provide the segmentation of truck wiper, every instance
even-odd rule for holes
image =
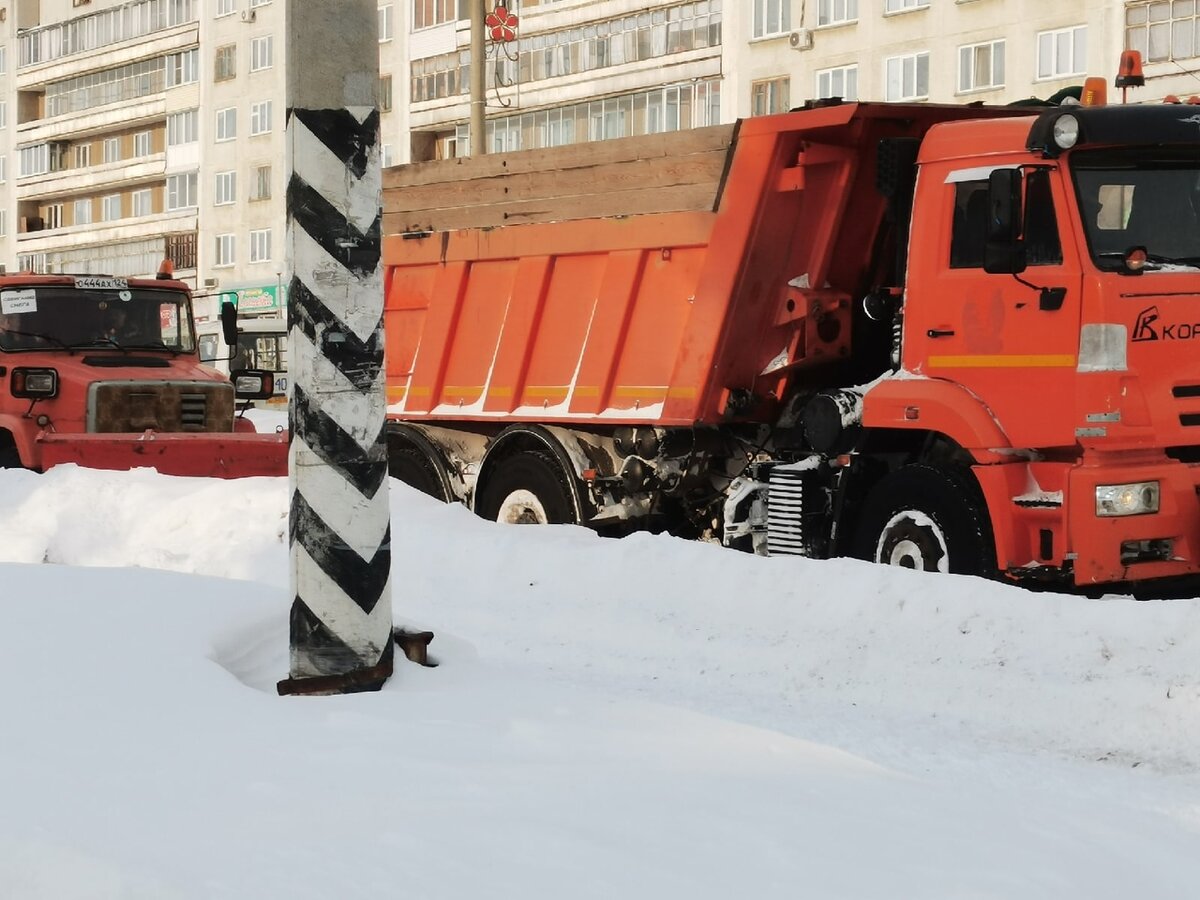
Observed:
[[[55,345],[62,349],[71,351],[73,348],[58,338],[52,335],[43,333],[9,329],[3,329],[4,333],[10,335],[28,337],[45,341]],[[16,349],[26,349],[24,348],[13,348]]]
[[[102,336],[77,343],[72,345],[73,349],[88,347],[94,347],[100,345],[109,345],[128,354],[128,348],[113,337]]]
[[[179,348],[168,345],[163,341],[159,340],[157,341],[148,341],[143,343],[124,345],[123,349],[165,350],[171,352],[174,356],[178,356],[181,351]]]

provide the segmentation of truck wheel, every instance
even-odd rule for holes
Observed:
[[[522,450],[500,460],[481,488],[475,506],[477,514],[488,520],[511,524],[580,524],[569,476],[551,454],[534,450]]]
[[[855,536],[854,556],[869,561],[925,571],[990,576],[996,568],[994,545],[990,524],[979,489],[968,471],[955,468],[938,468],[923,464],[914,464],[902,468],[880,480],[867,497]]]
[[[388,465],[389,475],[442,502],[448,502],[452,500],[447,480],[444,476],[441,460],[431,456],[431,451],[403,437],[394,436],[389,440],[388,457]]]

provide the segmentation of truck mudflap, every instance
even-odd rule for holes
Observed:
[[[229,478],[260,476],[282,476],[288,474],[288,436],[287,432],[255,433],[166,433],[148,431],[141,433],[62,434],[44,432],[37,437],[36,444],[42,470],[64,463],[71,463],[90,468],[117,470],[148,467],[169,475]]]

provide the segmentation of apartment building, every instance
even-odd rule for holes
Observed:
[[[779,111],[812,99],[834,97],[878,101],[1005,104],[1032,98],[1046,99],[1092,75],[1104,77],[1110,85],[1110,102],[1120,102],[1121,92],[1111,88],[1123,48],[1140,49],[1146,62],[1147,86],[1129,91],[1129,102],[1157,102],[1170,93],[1185,97],[1200,93],[1200,4],[1192,0],[960,0],[746,0],[747,15],[728,21],[727,47],[737,52],[727,64],[726,95],[736,99],[732,114],[742,116]]]
[[[486,145],[491,152],[534,148],[696,127],[727,121],[722,104],[725,11],[745,0],[524,0],[502,6],[518,18],[516,29],[507,31],[495,17],[491,22],[501,39],[489,41],[486,60],[487,122]],[[405,128],[411,137],[403,161],[462,155],[469,149],[469,13],[465,0],[414,0],[411,6],[410,65]]]
[[[278,314],[284,305],[285,0],[0,0],[0,265],[38,270],[150,275],[165,255],[201,294],[235,293],[245,313]],[[486,144],[494,152],[697,127],[790,108],[812,98],[1002,103],[1048,97],[1094,73],[1112,79],[1121,48],[1137,47],[1146,59],[1147,86],[1130,92],[1138,103],[1200,92],[1200,0],[664,0],[512,0],[503,8],[518,21],[492,19],[486,53]],[[465,154],[469,148],[469,16],[467,0],[379,0],[381,147],[384,165]]]
[[[197,12],[201,0],[141,0],[120,4],[72,0],[8,0],[0,17],[0,176],[0,243],[4,265],[46,271],[152,273],[167,252],[187,268],[197,268],[197,205],[195,201],[198,144],[179,144],[174,109],[198,109],[199,30]]]

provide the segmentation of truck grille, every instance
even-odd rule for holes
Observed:
[[[805,509],[804,472],[790,471],[775,467],[769,475],[768,506],[768,556],[784,555],[809,556],[804,534],[803,519]]]
[[[180,395],[180,413],[181,425],[184,430],[204,430],[206,420],[207,396],[202,393],[188,393]]]
[[[232,385],[226,383],[182,382],[110,381],[93,383],[89,386],[87,431],[97,433],[122,433],[141,432],[148,429],[164,432],[204,432],[227,433],[233,429],[234,397]]]
[[[1178,400],[1200,400],[1200,385],[1177,385],[1171,389],[1173,397]],[[1180,412],[1179,417],[1180,424],[1185,427],[1200,426],[1200,412]]]

